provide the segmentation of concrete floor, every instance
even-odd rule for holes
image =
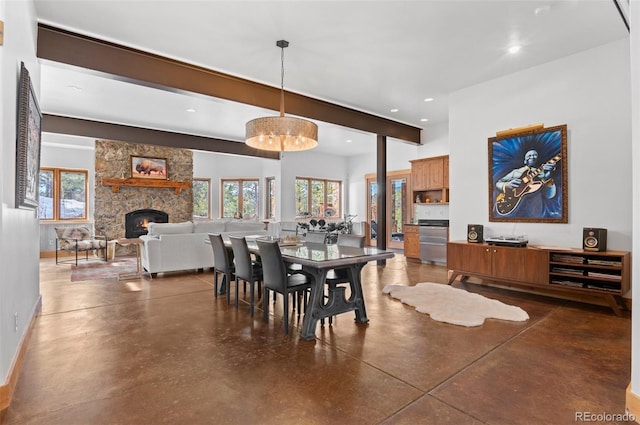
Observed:
[[[469,328],[440,323],[380,293],[385,284],[412,284],[428,281],[446,283],[446,268],[407,262],[401,254],[382,267],[370,262],[362,271],[369,325],[355,325],[352,312],[335,317],[333,326],[318,327],[315,342],[299,340],[299,325],[294,318],[290,336],[282,334],[281,302],[268,323],[262,322],[260,310],[252,321],[246,303],[237,312],[223,297],[213,298],[212,272],[163,274],[156,279],[121,281],[110,279],[70,283],[69,265],[56,265],[52,259],[41,261],[42,314],[37,320],[11,406],[4,413],[3,423],[12,424],[352,424],[576,424],[576,412],[624,414],[625,389],[630,381],[630,317],[617,317],[608,308],[471,284],[453,284],[523,308],[531,318],[526,324],[491,320],[479,327]]]

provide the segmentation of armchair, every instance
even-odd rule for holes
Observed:
[[[56,264],[74,262],[77,267],[78,264],[79,252],[85,252],[85,260],[88,260],[88,255],[89,251],[97,252],[102,250],[104,255],[103,259],[107,262],[107,236],[93,235],[87,227],[81,226],[79,227],[69,227],[55,228],[56,234]],[[67,260],[60,260],[58,254],[63,251],[69,253],[74,253],[74,258]]]

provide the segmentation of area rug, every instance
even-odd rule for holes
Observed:
[[[416,311],[428,314],[434,320],[462,326],[472,327],[482,325],[487,318],[491,318],[509,321],[523,322],[529,319],[528,315],[521,307],[507,305],[502,302],[444,284],[428,283],[419,283],[414,286],[392,285],[385,286],[382,292],[408,305],[415,307]]]
[[[71,282],[99,279],[117,278],[120,273],[135,273],[137,270],[137,265],[136,258],[119,258],[115,260],[107,262],[103,261],[91,261],[77,264],[78,266],[72,265],[71,270]]]

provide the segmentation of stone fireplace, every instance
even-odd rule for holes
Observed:
[[[165,212],[152,209],[141,209],[132,211],[125,214],[125,238],[137,238],[148,233],[147,227],[149,223],[153,222],[158,223],[169,223],[169,215]]]
[[[95,200],[94,209],[95,227],[103,229],[109,239],[122,238],[126,236],[125,214],[138,210],[153,210],[166,213],[170,222],[192,221],[193,205],[193,195],[191,185],[177,193],[173,188],[155,187],[131,187],[123,186],[117,189],[102,184],[102,178],[131,178],[131,156],[140,156],[166,159],[168,174],[166,179],[178,182],[193,182],[193,154],[191,150],[150,145],[103,140],[95,140]],[[118,246],[118,256],[122,247]]]

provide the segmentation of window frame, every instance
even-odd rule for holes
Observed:
[[[321,178],[297,176],[295,179],[294,190],[295,191],[294,202],[296,202],[295,209],[296,218],[334,219],[342,216],[343,184],[341,180]],[[322,204],[326,206],[327,204],[328,194],[327,189],[330,185],[329,183],[338,185],[338,193],[339,199],[338,206],[333,206],[337,213],[328,218],[325,214],[327,207],[323,207],[323,211],[321,215],[313,215],[313,205],[312,186],[315,181],[323,184],[323,191]],[[299,215],[299,211],[297,211],[297,206],[298,192],[297,194],[298,181],[306,181],[307,185],[307,208],[308,216]]]
[[[274,177],[266,177],[265,180],[265,190],[266,194],[265,205],[265,219],[275,219],[276,207],[276,186],[275,188],[276,178]]]
[[[256,210],[256,220],[260,218],[260,178],[242,177],[244,178],[220,178],[220,203],[219,214],[220,218],[239,218],[245,220],[243,213],[241,218],[232,216],[228,217],[224,215],[224,184],[228,182],[235,182],[239,184],[238,199],[238,212],[244,212],[244,200],[242,195],[244,191],[243,187],[244,183],[251,183],[256,184],[257,188],[256,199],[257,203]],[[249,219],[253,221],[253,218]]]
[[[193,186],[195,182],[199,182],[206,183],[207,214],[205,218],[205,216],[195,216],[195,204],[192,213],[192,218],[195,220],[208,220],[212,219],[212,207],[211,184],[211,178],[204,178],[194,177],[192,184],[192,189],[195,194],[195,190]],[[195,203],[195,196],[194,201]]]
[[[52,167],[40,167],[38,174],[39,179],[42,172],[53,172],[53,195],[52,199],[53,211],[53,218],[40,218],[40,201],[39,199],[38,216],[38,220],[45,222],[52,222],[61,221],[65,222],[82,221],[87,221],[89,214],[89,194],[88,190],[89,180],[89,171],[84,169],[60,168]],[[61,195],[62,186],[61,177],[62,173],[75,173],[84,175],[84,215],[81,217],[65,218],[61,217],[60,210],[60,204],[62,200]]]

